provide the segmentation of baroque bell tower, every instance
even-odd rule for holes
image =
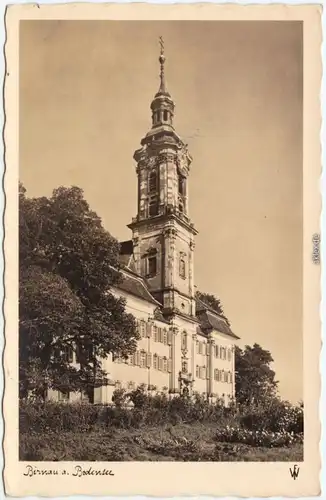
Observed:
[[[151,103],[152,121],[152,128],[141,141],[141,148],[135,152],[134,157],[138,179],[138,207],[137,214],[128,226],[132,231],[135,264],[139,274],[146,278],[151,293],[163,306],[164,315],[179,314],[195,318],[194,282],[194,237],[197,233],[188,215],[188,178],[192,159],[185,144],[178,135],[173,127],[175,105],[167,89],[165,74],[165,58],[163,41],[160,37],[160,82],[159,89]]]

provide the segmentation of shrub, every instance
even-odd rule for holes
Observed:
[[[240,424],[247,429],[258,430],[268,430],[274,432],[283,432],[303,433],[303,406],[293,406],[288,402],[279,400],[278,398],[274,398],[266,401],[265,404],[256,405],[240,406]]]
[[[172,398],[166,393],[150,395],[144,387],[140,387],[133,391],[116,390],[113,397],[115,406],[94,405],[87,403],[63,403],[53,402],[21,401],[19,417],[20,432],[24,433],[32,431],[36,433],[69,431],[87,432],[102,428],[138,428],[144,426],[185,423],[210,422],[218,428],[230,439],[230,431],[225,429],[242,429],[235,432],[243,439],[269,442],[264,433],[273,436],[283,436],[283,441],[291,441],[290,436],[303,434],[303,406],[294,406],[276,399],[272,399],[263,405],[237,405],[233,402],[229,407],[225,407],[223,401],[218,400],[214,405],[210,403],[199,394],[192,398],[188,396],[176,396]],[[256,432],[255,437],[251,434],[245,431]],[[132,409],[127,406],[131,401],[133,405]]]
[[[255,446],[270,447],[287,447],[292,445],[297,442],[303,443],[303,435],[291,433],[286,431],[276,432],[266,431],[250,430],[239,427],[232,427],[226,426],[225,428],[217,431],[216,435],[216,439],[218,442],[239,443]]]

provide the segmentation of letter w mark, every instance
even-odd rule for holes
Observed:
[[[292,478],[295,480],[298,478],[300,468],[296,465],[295,466],[294,464],[293,469],[289,468],[290,473]]]

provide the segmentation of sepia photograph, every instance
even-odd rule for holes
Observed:
[[[301,460],[303,456],[302,335],[302,55],[302,22],[100,22],[25,21],[20,28],[20,93],[19,306],[20,459],[39,460],[137,460],[230,461]]]
[[[69,475],[115,475],[110,463],[129,462],[239,462],[286,463],[286,481],[297,484],[305,458],[306,402],[304,358],[304,114],[304,24],[302,20],[68,19],[54,17],[50,19],[22,19],[19,24],[18,139],[17,205],[18,241],[18,340],[17,391],[19,422],[17,455],[25,477],[56,474],[44,463],[74,463]],[[308,241],[319,242],[318,227]],[[308,264],[318,269],[311,256]]]

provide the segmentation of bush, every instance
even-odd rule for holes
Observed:
[[[36,433],[59,432],[88,432],[99,429],[108,428],[120,428],[125,429],[183,423],[190,424],[198,422],[211,423],[221,430],[221,439],[233,439],[230,429],[245,442],[274,442],[276,433],[280,441],[291,442],[290,436],[303,435],[303,406],[294,406],[276,399],[272,399],[263,405],[237,405],[233,402],[227,409],[221,400],[212,405],[201,396],[197,394],[192,399],[188,396],[176,396],[171,398],[165,393],[150,395],[144,387],[140,387],[128,393],[123,390],[117,390],[114,394],[115,406],[94,405],[87,403],[62,403],[54,402],[20,401],[19,427],[21,433],[32,432]],[[130,409],[130,401],[134,407]]]
[[[292,405],[288,402],[273,398],[273,399],[266,401],[265,404],[243,406],[239,407],[240,421],[241,426],[253,430],[268,430],[272,432],[284,432],[303,433],[304,428],[303,425],[304,414],[303,409],[303,405],[295,406]]]
[[[216,439],[218,442],[237,443],[247,444],[252,446],[273,447],[288,447],[298,442],[303,443],[303,434],[296,434],[285,431],[278,432],[250,430],[239,427],[235,428],[227,426],[225,429],[218,430],[216,434]]]

